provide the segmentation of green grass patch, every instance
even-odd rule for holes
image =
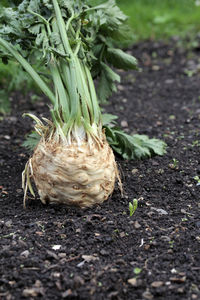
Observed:
[[[183,38],[192,34],[194,34],[200,31],[200,1],[190,0],[117,0],[117,2],[120,7],[129,17],[129,23],[133,29],[135,36],[135,40],[154,39],[164,39],[169,38],[172,36],[177,35]]]

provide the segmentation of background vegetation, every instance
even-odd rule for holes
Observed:
[[[192,34],[193,35],[199,31],[200,31],[200,1],[190,0],[123,0],[117,0],[118,4],[121,8],[129,17],[129,23],[131,26],[135,35],[135,40],[154,39],[165,39],[175,35],[184,38]]]
[[[200,0],[115,0],[120,7],[129,17],[128,21],[133,31],[133,43],[148,39],[154,40],[161,39],[168,39],[173,36],[178,36],[182,39],[190,38],[190,44],[197,43],[196,38],[200,29]],[[19,67],[17,63],[9,63],[7,66],[0,62],[0,114],[2,115],[9,112],[10,106],[8,99],[8,95],[13,91],[17,89],[24,92],[33,88],[34,84],[30,78]],[[0,7],[14,4],[18,5],[21,0],[1,0]],[[102,0],[93,0],[97,2],[102,2]]]

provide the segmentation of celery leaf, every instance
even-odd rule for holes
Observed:
[[[133,135],[129,135],[123,132],[120,128],[116,127],[114,127],[104,126],[106,130],[106,134],[108,142],[115,152],[122,156],[123,158],[128,160],[133,159],[141,159],[150,157],[153,155],[158,155],[163,156],[166,152],[166,146],[165,142],[155,138],[152,138],[152,139],[145,135],[141,135],[137,134]]]
[[[39,142],[41,137],[40,136],[36,131],[33,131],[27,135],[25,140],[22,145],[24,147],[29,151],[32,152]]]

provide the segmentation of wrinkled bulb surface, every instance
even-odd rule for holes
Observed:
[[[40,198],[43,203],[64,203],[68,205],[75,205],[81,207],[89,207],[95,204],[100,203],[108,199],[109,195],[113,192],[118,171],[113,152],[105,138],[100,146],[95,143],[91,144],[84,142],[80,145],[75,144],[67,145],[60,143],[47,142],[42,139],[35,150],[31,159],[32,173]]]

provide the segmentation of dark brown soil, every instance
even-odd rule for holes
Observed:
[[[0,123],[0,166],[1,170],[0,177],[0,299],[83,299],[87,300],[124,299],[143,300],[147,299],[172,300],[200,299],[200,221],[199,210],[200,206],[199,195],[200,186],[194,176],[200,176],[200,99],[199,54],[198,49],[187,52],[170,44],[149,42],[135,46],[132,51],[139,59],[143,72],[129,72],[121,73],[123,79],[117,94],[112,97],[110,104],[106,107],[107,111],[119,115],[119,121],[125,130],[164,139],[168,145],[167,154],[163,157],[156,157],[141,161],[123,161],[117,158],[121,171],[126,195],[123,199],[117,189],[109,200],[100,206],[91,209],[83,210],[61,206],[45,206],[38,200],[28,200],[26,211],[23,207],[23,192],[21,188],[21,173],[29,156],[21,146],[24,136],[31,128],[31,120],[21,118],[23,112],[31,111],[39,116],[45,115],[48,110],[44,100],[31,105],[28,97],[23,98],[21,94],[12,94],[12,114]],[[139,205],[134,215],[130,218],[128,204],[133,198],[137,198]]]

